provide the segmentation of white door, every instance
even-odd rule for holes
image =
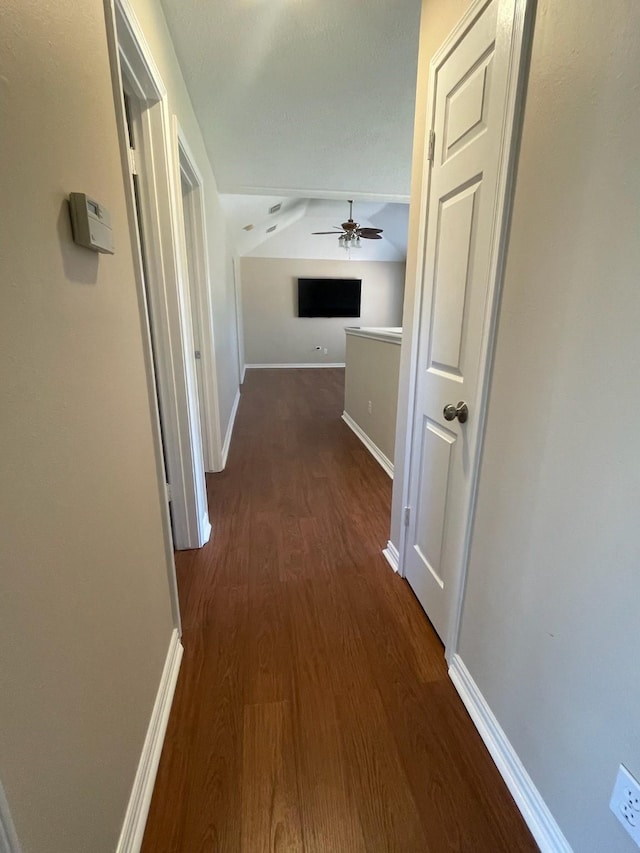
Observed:
[[[432,63],[430,97],[432,129],[430,148],[431,172],[423,212],[423,264],[409,491],[410,514],[404,553],[404,573],[441,638],[448,645],[452,641],[461,593],[483,415],[483,384],[487,374],[506,218],[506,204],[523,40],[523,20],[527,0],[492,0],[476,3]]]

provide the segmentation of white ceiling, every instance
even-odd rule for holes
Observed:
[[[277,195],[300,198],[321,197],[349,197],[404,201],[409,196],[420,0],[189,0],[162,0],[166,17],[221,192]]]
[[[238,254],[244,256],[278,258],[301,258],[331,260],[343,260],[349,256],[348,252],[338,244],[338,231],[333,235],[313,235],[317,231],[330,231],[348,218],[349,207],[346,201],[222,194],[221,199],[231,236]],[[361,240],[360,248],[350,250],[350,256],[359,260],[384,261],[405,261],[409,209],[407,203],[363,202],[355,200],[353,212],[354,218],[361,226],[383,228],[382,240]],[[282,206],[276,213],[270,214],[268,209],[279,202]],[[248,232],[245,226],[252,226]]]

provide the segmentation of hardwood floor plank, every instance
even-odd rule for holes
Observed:
[[[335,853],[342,850],[351,853],[365,853],[366,847],[354,794],[350,781],[345,752],[343,748],[335,701],[331,692],[320,689],[296,696],[294,703],[294,734],[297,752],[300,805],[306,853]]]
[[[275,702],[291,698],[293,682],[291,648],[291,630],[279,583],[254,585],[249,588],[248,631],[246,641],[245,679],[244,700],[246,704]]]
[[[143,853],[163,853],[171,851],[214,851],[224,853],[238,853],[240,842],[243,717],[244,697],[242,678],[247,620],[247,588],[240,587],[228,590],[225,596],[218,599],[211,611],[211,622],[200,624],[182,636],[185,651],[145,834]]]
[[[442,646],[406,582],[393,573],[380,553],[388,538],[391,481],[342,420],[344,370],[249,370],[243,390],[226,471],[206,477],[213,535],[204,549],[176,554],[185,651],[142,848],[143,853],[244,853],[280,851],[325,853],[530,853],[535,845],[447,675]]]
[[[265,704],[247,705],[244,710],[244,725],[242,779],[242,826],[241,847],[242,853],[302,853],[304,849],[300,822],[290,708],[289,703],[285,701]]]
[[[371,853],[405,853],[409,851],[436,853],[438,848],[431,847],[424,833],[416,805],[404,774],[390,727],[378,691],[372,690],[367,692],[343,694],[337,698],[341,736],[346,756],[350,784],[359,814],[367,851]]]

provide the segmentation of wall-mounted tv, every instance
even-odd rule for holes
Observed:
[[[360,317],[361,295],[361,279],[336,279],[298,278],[298,317]]]

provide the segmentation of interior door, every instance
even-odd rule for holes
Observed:
[[[463,26],[439,53],[431,68],[431,171],[426,206],[423,267],[409,491],[410,518],[405,542],[404,573],[440,637],[447,643],[460,594],[478,453],[482,413],[482,385],[486,375],[499,272],[499,252],[504,233],[506,188],[517,100],[514,95],[514,40],[520,57],[523,31],[513,24],[527,3],[520,0],[492,0],[474,5]]]

